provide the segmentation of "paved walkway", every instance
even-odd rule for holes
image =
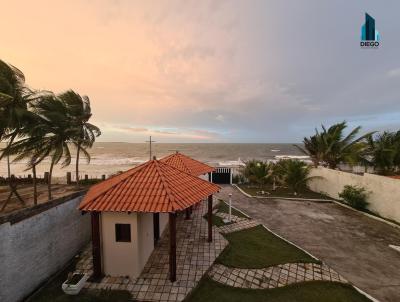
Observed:
[[[247,220],[247,218],[235,216],[236,215],[231,214],[231,221],[234,223]],[[225,219],[229,220],[229,214],[222,212],[216,212],[213,214],[223,219]]]
[[[168,230],[167,228],[150,257],[139,278],[135,280],[123,277],[111,277],[107,276],[99,283],[93,283],[87,282],[86,287],[93,289],[102,289],[106,288],[128,290],[131,292],[133,298],[142,301],[182,301],[185,297],[196,285],[228,243],[226,239],[219,233],[216,227],[213,227],[213,243],[207,243],[207,220],[202,217],[207,211],[207,203],[203,202],[194,208],[191,220],[185,220],[183,215],[178,216],[177,221],[177,281],[173,282],[169,282],[169,243]],[[78,271],[92,273],[92,259],[89,247],[84,253],[80,261],[77,266]]]
[[[234,232],[246,229],[252,228],[258,225],[260,225],[260,223],[254,220],[242,220],[240,221],[235,223],[229,224],[223,225],[225,226],[221,226],[217,229],[223,234],[225,234]]]
[[[305,263],[290,263],[261,269],[245,269],[233,268],[218,264],[213,265],[208,275],[215,281],[234,287],[257,289],[268,289],[285,286],[290,284],[307,281],[321,280],[346,283],[346,280],[325,264]]]
[[[388,247],[389,244],[400,245],[400,229],[391,226],[368,217],[358,212],[340,206],[334,203],[319,203],[303,201],[272,199],[257,199],[247,197],[231,186],[224,186],[218,197],[228,201],[228,194],[232,193],[232,204],[262,223],[273,231],[307,250],[337,271],[350,282],[381,301],[400,301],[400,253]]]

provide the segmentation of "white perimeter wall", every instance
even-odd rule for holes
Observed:
[[[7,222],[0,224],[0,302],[18,302],[28,295],[51,276],[57,272],[89,242],[91,234],[90,215],[83,215],[76,209],[83,197],[76,197],[33,216],[13,224]]]
[[[311,176],[319,176],[323,178],[313,179],[309,184],[310,189],[317,192],[323,192],[335,199],[339,199],[338,195],[343,189],[344,185],[363,186],[367,191],[371,192],[368,198],[369,205],[368,209],[376,213],[385,218],[391,219],[400,222],[400,180],[382,176],[365,173],[364,175],[359,175],[325,168],[320,167],[312,169]]]

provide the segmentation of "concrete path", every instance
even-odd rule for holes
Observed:
[[[389,244],[400,245],[400,229],[391,226],[368,217],[357,212],[340,206],[334,203],[318,203],[314,202],[272,199],[259,199],[247,197],[235,188],[225,185],[217,196],[228,201],[228,194],[232,193],[232,204],[252,217],[260,221],[273,231],[305,249],[326,263],[350,282],[381,301],[400,301],[400,253],[388,247]]]
[[[324,264],[308,263],[288,263],[260,269],[248,269],[227,267],[221,264],[214,264],[208,274],[214,281],[231,286],[240,288],[257,289],[269,289],[286,286],[295,283],[319,280],[347,283],[345,279],[328,266]]]

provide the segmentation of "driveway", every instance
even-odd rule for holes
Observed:
[[[333,203],[323,203],[275,199],[259,199],[247,197],[234,187],[228,186],[223,186],[222,191],[216,196],[228,201],[228,193],[232,193],[232,205],[242,210],[253,218],[257,219],[273,231],[303,248],[332,267],[350,282],[374,297],[381,301],[400,301],[400,253],[388,247],[389,244],[400,245],[400,229],[368,217],[360,213]]]

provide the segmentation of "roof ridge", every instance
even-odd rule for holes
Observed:
[[[187,164],[187,163],[184,162],[184,159],[190,159],[189,157],[183,154],[178,152],[177,154],[179,159],[187,170],[188,170],[191,175],[193,172],[189,167]]]
[[[169,187],[169,185],[164,176],[162,172],[160,166],[159,168],[160,161],[156,160],[154,160],[156,168],[157,171],[161,179],[161,182],[168,195],[169,201],[171,204],[175,205],[175,201],[176,197],[172,190]],[[166,166],[170,167],[169,165]],[[172,196],[172,201],[171,199]]]
[[[185,171],[181,170],[166,163],[159,161],[157,161],[161,164],[173,169],[175,169],[182,173],[184,173],[191,177],[201,180],[203,182],[204,182],[215,185],[219,187],[218,185],[211,182],[207,180],[205,180],[199,177]]]

